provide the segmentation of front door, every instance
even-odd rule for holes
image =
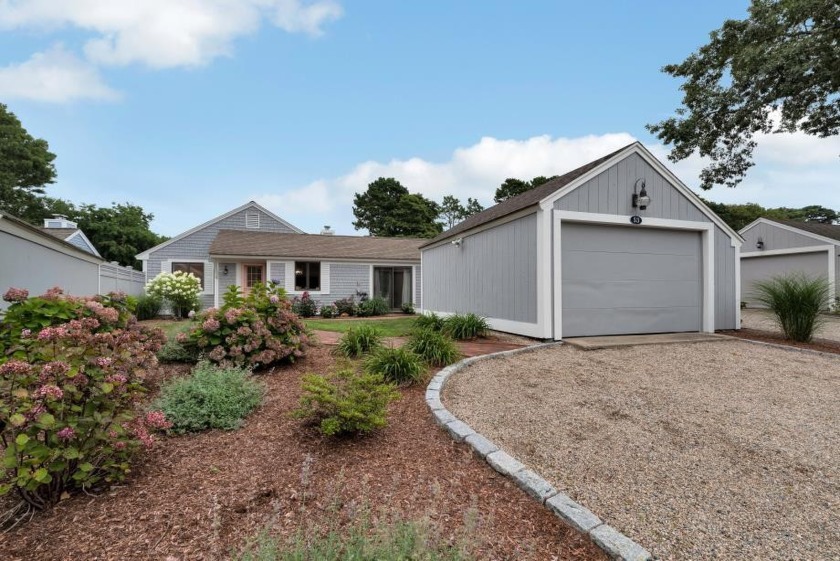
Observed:
[[[399,309],[403,304],[412,302],[412,271],[411,267],[374,267],[374,297],[380,297],[384,299],[392,309]]]
[[[247,263],[242,265],[243,290],[246,294],[256,283],[265,283],[265,263]]]

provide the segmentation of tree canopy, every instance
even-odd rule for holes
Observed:
[[[712,161],[701,173],[701,188],[708,189],[717,183],[733,187],[741,181],[751,165],[756,133],[799,131],[820,137],[837,135],[840,127],[840,4],[836,0],[753,0],[746,19],[725,21],[722,27],[710,33],[710,41],[682,62],[665,66],[662,71],[685,81],[681,86],[684,96],[675,116],[647,127],[665,143],[674,145],[669,157],[674,162],[685,159],[696,152]]]
[[[54,182],[56,177],[56,172],[53,161],[57,157],[50,151],[46,140],[35,138],[28,133],[18,118],[4,104],[0,104],[0,211],[4,211],[16,216],[25,214],[35,202],[38,195],[43,195],[45,186]]]
[[[353,223],[354,229],[367,229],[371,235],[386,237],[433,237],[442,231],[442,226],[437,220],[440,213],[440,206],[435,202],[419,194],[411,194],[397,179],[381,177],[369,184],[365,193],[355,193],[354,200],[353,213],[356,219]]]
[[[547,177],[543,176],[538,176],[529,181],[525,181],[514,178],[507,178],[495,192],[494,201],[499,203],[539,186],[555,178],[556,176]]]
[[[476,199],[468,198],[465,206],[458,198],[452,195],[445,195],[440,206],[441,211],[439,217],[442,221],[444,228],[448,229],[472,215],[484,210],[484,207]]]
[[[787,207],[767,208],[755,203],[737,204],[730,204],[718,203],[704,200],[707,206],[725,221],[732,229],[739,230],[757,219],[762,217],[807,222],[817,222],[829,224],[834,223],[840,220],[840,215],[837,211],[817,205],[811,205],[796,209]]]

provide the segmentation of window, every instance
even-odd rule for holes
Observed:
[[[244,266],[245,289],[251,289],[255,284],[264,282],[264,266],[261,264],[245,264]]]
[[[173,262],[171,268],[172,272],[182,271],[187,273],[191,273],[200,279],[202,290],[204,290],[204,262]]]
[[[321,272],[320,262],[295,262],[295,291],[319,291],[321,287],[320,270]]]
[[[246,213],[246,228],[253,229],[258,229],[260,226],[260,214],[256,212],[252,213],[248,212],[250,213]]]

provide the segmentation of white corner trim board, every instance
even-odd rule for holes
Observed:
[[[563,221],[570,222],[620,226],[630,228],[650,228],[697,231],[702,234],[703,270],[703,299],[702,332],[714,333],[715,326],[715,285],[714,234],[715,224],[711,222],[683,221],[679,220],[654,218],[644,218],[641,225],[634,225],[629,222],[630,217],[617,215],[558,210],[554,210],[553,258],[554,312],[554,340],[562,340],[562,252],[561,233]],[[737,300],[739,296],[736,291],[736,310],[740,304]]]

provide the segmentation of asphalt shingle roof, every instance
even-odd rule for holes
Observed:
[[[276,257],[290,257],[330,259],[362,259],[396,261],[420,261],[419,247],[428,239],[301,234],[232,230],[221,230],[212,243],[210,249],[210,255]]]
[[[840,241],[840,225],[820,223],[818,222],[805,222],[772,218],[766,218],[768,220],[789,226],[814,234]]]
[[[40,230],[52,236],[60,239],[65,240],[73,234],[79,230],[76,228],[51,228],[41,227]]]

